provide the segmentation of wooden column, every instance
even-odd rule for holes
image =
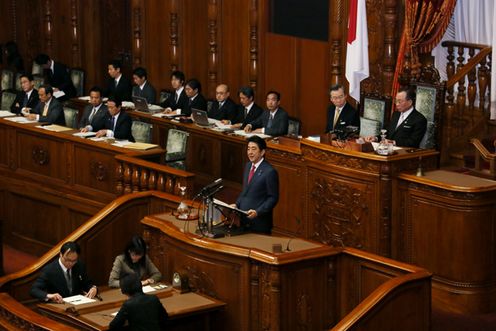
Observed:
[[[250,5],[250,67],[249,74],[250,86],[256,90],[257,85],[258,81],[258,53],[259,49],[258,22],[258,4],[257,0],[251,0]]]
[[[329,33],[330,39],[330,75],[329,84],[332,85],[339,83],[342,83],[342,72],[341,68],[342,56],[343,51],[342,48],[342,33],[341,33],[343,21],[344,11],[344,4],[342,0],[335,0],[330,3]]]
[[[383,67],[382,73],[383,83],[383,95],[391,96],[392,85],[396,63],[396,57],[397,55],[395,49],[397,31],[403,27],[397,25],[398,21],[396,12],[397,0],[385,0],[384,20],[385,24],[384,35]]]
[[[171,71],[178,70],[178,61],[179,63],[178,49],[178,0],[171,0],[170,3],[170,63]]]
[[[217,84],[218,74],[218,54],[217,47],[218,43],[217,39],[218,21],[218,7],[219,1],[215,0],[209,0],[208,7],[208,18],[209,40],[209,47],[208,70],[208,84],[209,98],[215,98],[215,89]]]
[[[81,57],[80,46],[81,42],[79,36],[80,35],[79,18],[78,0],[71,0],[71,40],[72,48],[71,46],[72,56],[72,67],[81,67]]]
[[[51,10],[52,2],[51,0],[46,0],[45,2],[44,23],[45,39],[45,43],[42,47],[42,49],[46,50],[47,53],[52,54],[53,47],[52,44],[53,43],[52,36],[53,27],[52,24],[52,14]]]
[[[142,63],[143,54],[142,53],[144,48],[142,44],[143,42],[142,22],[143,20],[143,10],[144,6],[141,0],[132,0],[132,24],[133,40],[132,45],[133,63],[134,67],[140,66]]]

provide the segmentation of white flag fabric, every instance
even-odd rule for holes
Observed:
[[[360,82],[369,76],[368,40],[366,9],[366,0],[350,0],[350,5],[348,27],[348,35],[346,61],[346,77],[349,83],[349,95],[357,101],[360,101]]]

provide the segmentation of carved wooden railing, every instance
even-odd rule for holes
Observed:
[[[447,48],[448,53],[446,71],[448,79],[446,83],[445,124],[446,128],[447,144],[451,151],[465,147],[469,136],[475,135],[479,132],[484,132],[484,128],[490,115],[489,110],[490,101],[489,94],[492,48],[486,45],[467,43],[452,41],[444,41],[442,46]],[[468,58],[464,55],[468,52]]]
[[[491,178],[496,179],[496,154],[490,152],[486,147],[480,140],[476,138],[471,138],[470,143],[476,148],[475,159],[475,171],[483,175],[491,177]],[[482,163],[483,160],[489,163],[489,175],[484,169]]]
[[[71,327],[57,322],[44,316],[40,315],[18,302],[6,293],[0,293],[0,329],[5,330],[27,330],[40,331],[44,330],[73,331],[77,331],[77,329]]]
[[[195,175],[192,173],[138,158],[136,156],[122,155],[118,155],[115,157],[118,164],[116,169],[117,181],[116,188],[117,194],[123,194],[134,193],[142,191],[153,190],[170,193],[176,195],[180,195],[180,187],[186,187],[186,197],[190,196],[194,190],[194,181]]]

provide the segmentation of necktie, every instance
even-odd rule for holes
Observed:
[[[333,124],[333,128],[336,128],[336,125],[338,121],[340,115],[341,109],[340,109],[336,107],[335,112]]]
[[[89,122],[91,122],[96,113],[96,109],[95,106],[92,110],[92,112],[90,114],[89,118]]]
[[[114,80],[114,84],[116,88],[118,84],[118,80]]]
[[[111,123],[112,131],[115,131],[115,117],[113,116],[111,120]]]
[[[219,109],[223,106],[224,102],[219,102]]]
[[[272,128],[271,127],[273,123],[273,114],[270,114],[269,117],[269,119],[266,127],[268,128]]]
[[[28,96],[27,92],[24,96],[23,102],[22,106],[23,108],[27,106],[28,102]]]
[[[176,104],[179,97],[177,93],[174,93],[174,104]]]
[[[46,117],[48,114],[48,106],[47,102],[44,106],[44,110],[43,111],[42,116]]]
[[[403,111],[400,115],[399,120],[398,118],[398,122],[396,128],[398,128],[404,120],[405,118],[404,119],[404,114]]]
[[[189,105],[191,106],[193,100],[191,97],[189,100]]]
[[[69,290],[69,294],[72,294],[72,279],[70,269],[68,269],[65,274],[66,278],[67,286]]]
[[[253,164],[249,173],[248,182],[249,183],[250,183],[255,172],[256,168],[254,164]]]
[[[248,108],[245,108],[244,111],[244,116],[246,119],[248,112]]]

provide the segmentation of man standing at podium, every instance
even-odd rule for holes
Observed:
[[[247,163],[243,174],[243,189],[236,202],[236,207],[242,210],[247,211],[247,215],[242,217],[241,224],[246,230],[254,232],[270,234],[272,226],[272,212],[278,201],[279,193],[279,183],[277,171],[263,158],[266,150],[266,142],[261,138],[257,136],[253,136],[248,139],[247,155],[250,162]]]

